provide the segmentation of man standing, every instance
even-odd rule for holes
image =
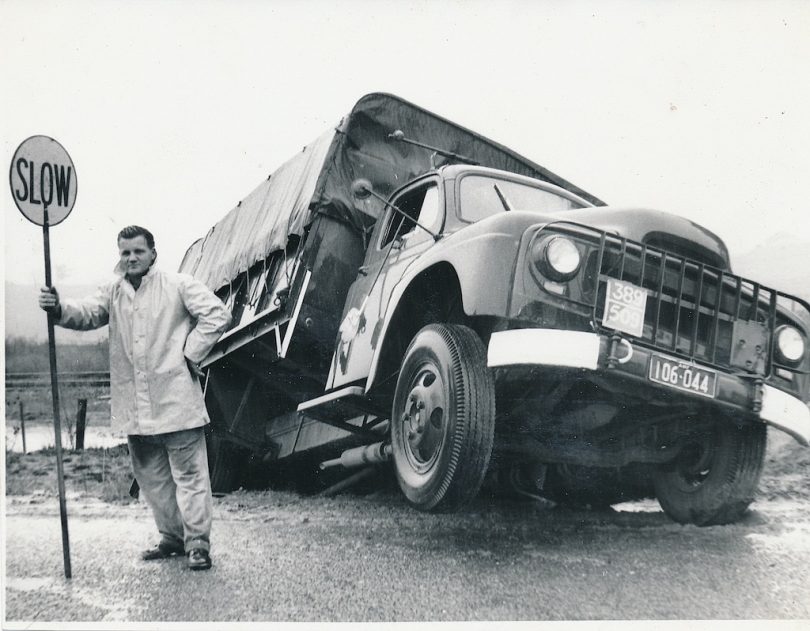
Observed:
[[[209,421],[198,379],[201,374],[199,366],[230,323],[231,317],[225,306],[205,285],[188,275],[164,272],[153,266],[157,257],[153,235],[143,227],[129,225],[118,234],[119,261],[116,270],[122,277],[86,299],[60,301],[56,289],[43,287],[39,297],[39,306],[54,315],[56,324],[70,329],[89,330],[109,324],[112,431],[127,434],[133,472],[153,513],[161,539],[156,547],[141,554],[144,560],[162,559],[185,553],[190,570],[210,569],[210,533],[213,507],[208,469],[204,427]]]

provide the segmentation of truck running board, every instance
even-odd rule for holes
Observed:
[[[371,430],[387,417],[380,414],[380,409],[372,403],[366,395],[362,386],[347,386],[338,390],[332,391],[298,405],[298,412],[318,421],[375,441],[380,440],[380,433]],[[355,425],[346,421],[360,416],[364,417],[362,425]],[[369,415],[376,418],[369,419]]]
[[[297,410],[315,418],[326,418],[330,420],[343,420],[367,414],[378,414],[379,410],[366,397],[362,386],[354,385],[332,391],[313,399],[298,404]]]

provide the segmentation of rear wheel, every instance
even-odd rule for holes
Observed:
[[[486,365],[486,351],[478,335],[466,326],[451,324],[431,324],[419,331],[408,348],[399,375],[392,410],[392,441],[395,470],[400,487],[411,504],[422,511],[456,511],[478,493],[487,470],[494,442],[495,397],[493,378]]]
[[[754,498],[763,464],[766,444],[766,426],[761,423],[736,424],[730,420],[720,419],[705,431],[692,437],[674,460],[659,467],[654,474],[654,485],[657,498],[664,511],[675,521],[705,526],[733,523],[741,518]]]

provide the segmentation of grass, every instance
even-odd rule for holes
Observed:
[[[66,491],[78,493],[97,498],[110,503],[129,503],[134,500],[128,495],[132,479],[127,445],[123,444],[112,448],[94,448],[81,451],[71,450],[63,450],[63,460]],[[14,452],[6,452],[6,495],[29,495],[35,493],[58,496],[56,451],[52,448],[26,454]]]
[[[109,425],[110,415],[109,388],[98,388],[82,386],[60,386],[59,390],[60,406],[60,416],[66,421],[74,422],[77,412],[77,400],[83,398],[88,400],[87,418],[88,424],[103,425]],[[5,414],[7,423],[20,420],[21,404],[23,413],[26,421],[33,420],[51,419],[53,415],[53,408],[50,387],[6,390]]]

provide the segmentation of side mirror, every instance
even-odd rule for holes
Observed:
[[[361,178],[354,180],[351,186],[351,190],[354,197],[360,200],[364,200],[371,196],[373,191],[373,187],[370,181],[364,178]]]

